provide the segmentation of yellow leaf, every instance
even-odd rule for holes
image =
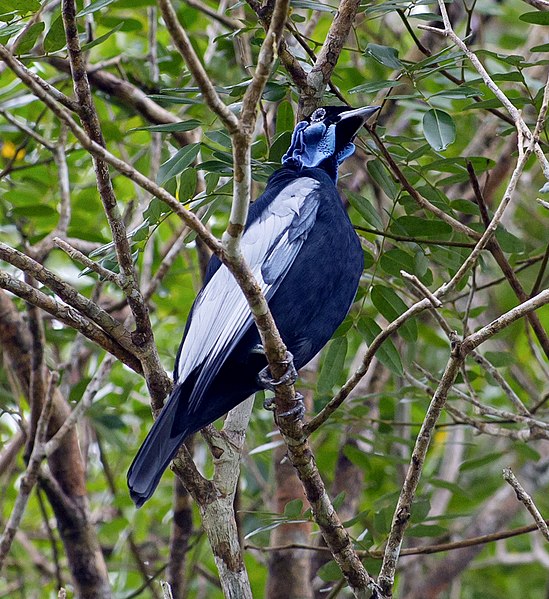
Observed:
[[[3,143],[1,151],[1,156],[8,160],[22,160],[25,155],[25,150],[22,148],[18,150],[14,143],[8,140]]]

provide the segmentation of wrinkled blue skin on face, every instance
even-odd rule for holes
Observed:
[[[246,230],[259,219],[268,219],[276,212],[277,198],[284,197],[284,190],[291,184],[295,193],[303,180],[304,204],[288,230],[270,230],[268,242],[272,247],[285,233],[306,231],[299,251],[292,261],[270,264],[270,254],[266,253],[263,278],[276,277],[276,290],[266,298],[283,340],[293,357],[297,370],[308,363],[325,345],[346,316],[355,297],[363,267],[363,254],[360,242],[347,215],[336,187],[338,165],[356,150],[352,140],[363,121],[344,121],[338,130],[337,118],[346,108],[335,109],[326,108],[323,113],[327,118],[299,122],[293,133],[290,147],[283,158],[283,166],[271,176],[263,194],[251,205]],[[174,389],[135,458],[128,473],[128,484],[131,496],[138,508],[151,497],[163,473],[186,437],[211,423],[262,388],[257,375],[267,364],[265,356],[256,349],[261,340],[253,321],[224,355],[212,355],[210,366],[199,365],[183,380],[177,380],[177,364],[187,356],[177,354]],[[190,405],[189,399],[200,377],[211,375],[194,405]],[[207,270],[204,287],[208,285],[217,270],[222,267],[218,258],[213,256]],[[185,327],[184,340],[192,320],[196,302]],[[318,182],[311,192],[310,178]]]
[[[290,147],[282,158],[282,164],[299,168],[312,168],[320,166],[329,173],[335,183],[337,179],[338,166],[355,151],[355,146],[351,141],[334,156],[334,150],[336,146],[336,125],[332,124],[327,127],[323,122],[311,123],[302,120],[296,126],[292,135]]]

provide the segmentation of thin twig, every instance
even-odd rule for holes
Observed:
[[[134,266],[131,250],[124,222],[118,206],[107,164],[103,158],[94,153],[93,160],[98,191],[109,223],[116,252],[117,259],[124,282],[123,290],[127,298],[130,309],[135,320],[135,328],[131,335],[135,351],[141,361],[147,384],[153,400],[157,405],[161,403],[171,387],[171,383],[162,366],[155,343],[147,305],[143,300]],[[86,135],[100,146],[105,146],[101,125],[94,103],[86,70],[86,60],[81,48],[77,25],[75,0],[62,0],[62,17],[64,25],[75,93],[80,105],[80,116]]]
[[[53,240],[55,245],[66,253],[69,257],[85,266],[100,276],[100,277],[113,283],[119,287],[123,286],[123,282],[117,274],[105,268],[100,264],[92,260],[71,245],[71,244],[56,236]]]
[[[49,456],[58,449],[60,444],[64,437],[85,413],[92,403],[95,396],[100,389],[114,362],[114,356],[107,354],[89,382],[80,400],[58,430],[48,441],[45,445],[45,455]]]
[[[45,442],[49,421],[51,416],[54,393],[58,379],[57,373],[51,373],[40,417],[38,421],[33,448],[26,471],[21,480],[17,497],[12,511],[4,528],[4,532],[0,538],[0,571],[3,566],[22,518],[31,493],[37,479],[41,463],[45,457]]]
[[[510,468],[503,468],[503,478],[515,491],[518,500],[522,502],[535,521],[536,525],[547,541],[549,541],[549,528],[535,504],[531,496],[526,492]]]

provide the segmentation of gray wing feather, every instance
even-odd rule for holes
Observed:
[[[222,365],[227,355],[252,324],[252,318],[248,304],[236,281],[223,264],[212,277],[197,299],[193,308],[192,319],[182,346],[178,363],[176,367],[180,383],[199,366],[201,371],[189,400],[189,407],[196,405],[204,390]],[[258,220],[251,224],[242,236],[241,250],[267,300],[274,294],[297,255],[315,221],[319,198],[315,192],[320,185],[316,179],[303,177],[286,186],[267,208]]]

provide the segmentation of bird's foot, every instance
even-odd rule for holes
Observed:
[[[284,412],[277,415],[280,418],[293,417],[297,420],[302,420],[306,411],[304,403],[304,396],[296,391],[295,396],[295,406],[289,410]],[[266,398],[263,404],[265,410],[274,411],[276,408],[275,398]]]
[[[261,370],[258,375],[258,379],[264,389],[274,392],[276,388],[282,385],[289,385],[294,384],[297,380],[298,374],[293,363],[293,356],[290,351],[286,351],[286,356],[285,360],[281,361],[280,364],[286,367],[286,372],[278,379],[274,379],[271,374],[270,370],[268,366]]]

